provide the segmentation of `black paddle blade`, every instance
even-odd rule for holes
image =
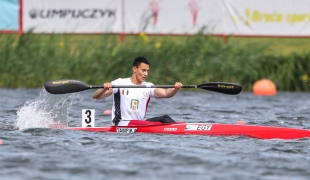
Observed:
[[[221,93],[232,95],[234,95],[239,94],[242,90],[242,86],[238,84],[222,82],[210,82],[206,83],[200,84],[196,87],[201,88],[207,90],[216,92]]]
[[[90,89],[90,86],[87,84],[83,82],[75,80],[63,79],[59,80],[55,80],[49,81],[44,83],[44,88],[45,86],[46,91],[52,94],[61,94],[72,93],[82,91],[89,89]]]

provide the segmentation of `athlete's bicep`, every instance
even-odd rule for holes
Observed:
[[[157,98],[162,98],[166,97],[166,90],[162,88],[155,88],[154,93],[154,97]]]

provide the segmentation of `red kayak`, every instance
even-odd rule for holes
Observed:
[[[77,130],[98,132],[129,133],[152,133],[175,134],[186,134],[199,135],[222,136],[243,136],[262,139],[293,139],[310,138],[310,130],[301,129],[284,127],[264,126],[249,125],[227,124],[198,123],[187,123],[179,122],[181,123],[168,124],[154,125],[132,126],[122,126],[100,127],[68,127],[67,130]]]

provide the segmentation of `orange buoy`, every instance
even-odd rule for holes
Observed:
[[[102,113],[105,115],[107,115],[111,114],[112,111],[110,110],[106,110]]]
[[[256,81],[254,84],[253,88],[253,92],[255,95],[266,96],[271,96],[275,95],[277,90],[276,91],[276,87],[275,85],[271,80],[267,79],[263,79]]]
[[[242,119],[241,119],[235,123],[238,125],[245,125],[247,123]]]
[[[0,138],[0,145],[4,144],[2,140]]]

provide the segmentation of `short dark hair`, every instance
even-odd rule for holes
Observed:
[[[149,65],[149,64],[148,60],[144,57],[140,56],[142,57],[139,57],[135,58],[134,63],[133,61],[133,66],[138,67],[141,63],[145,63],[145,64]]]

